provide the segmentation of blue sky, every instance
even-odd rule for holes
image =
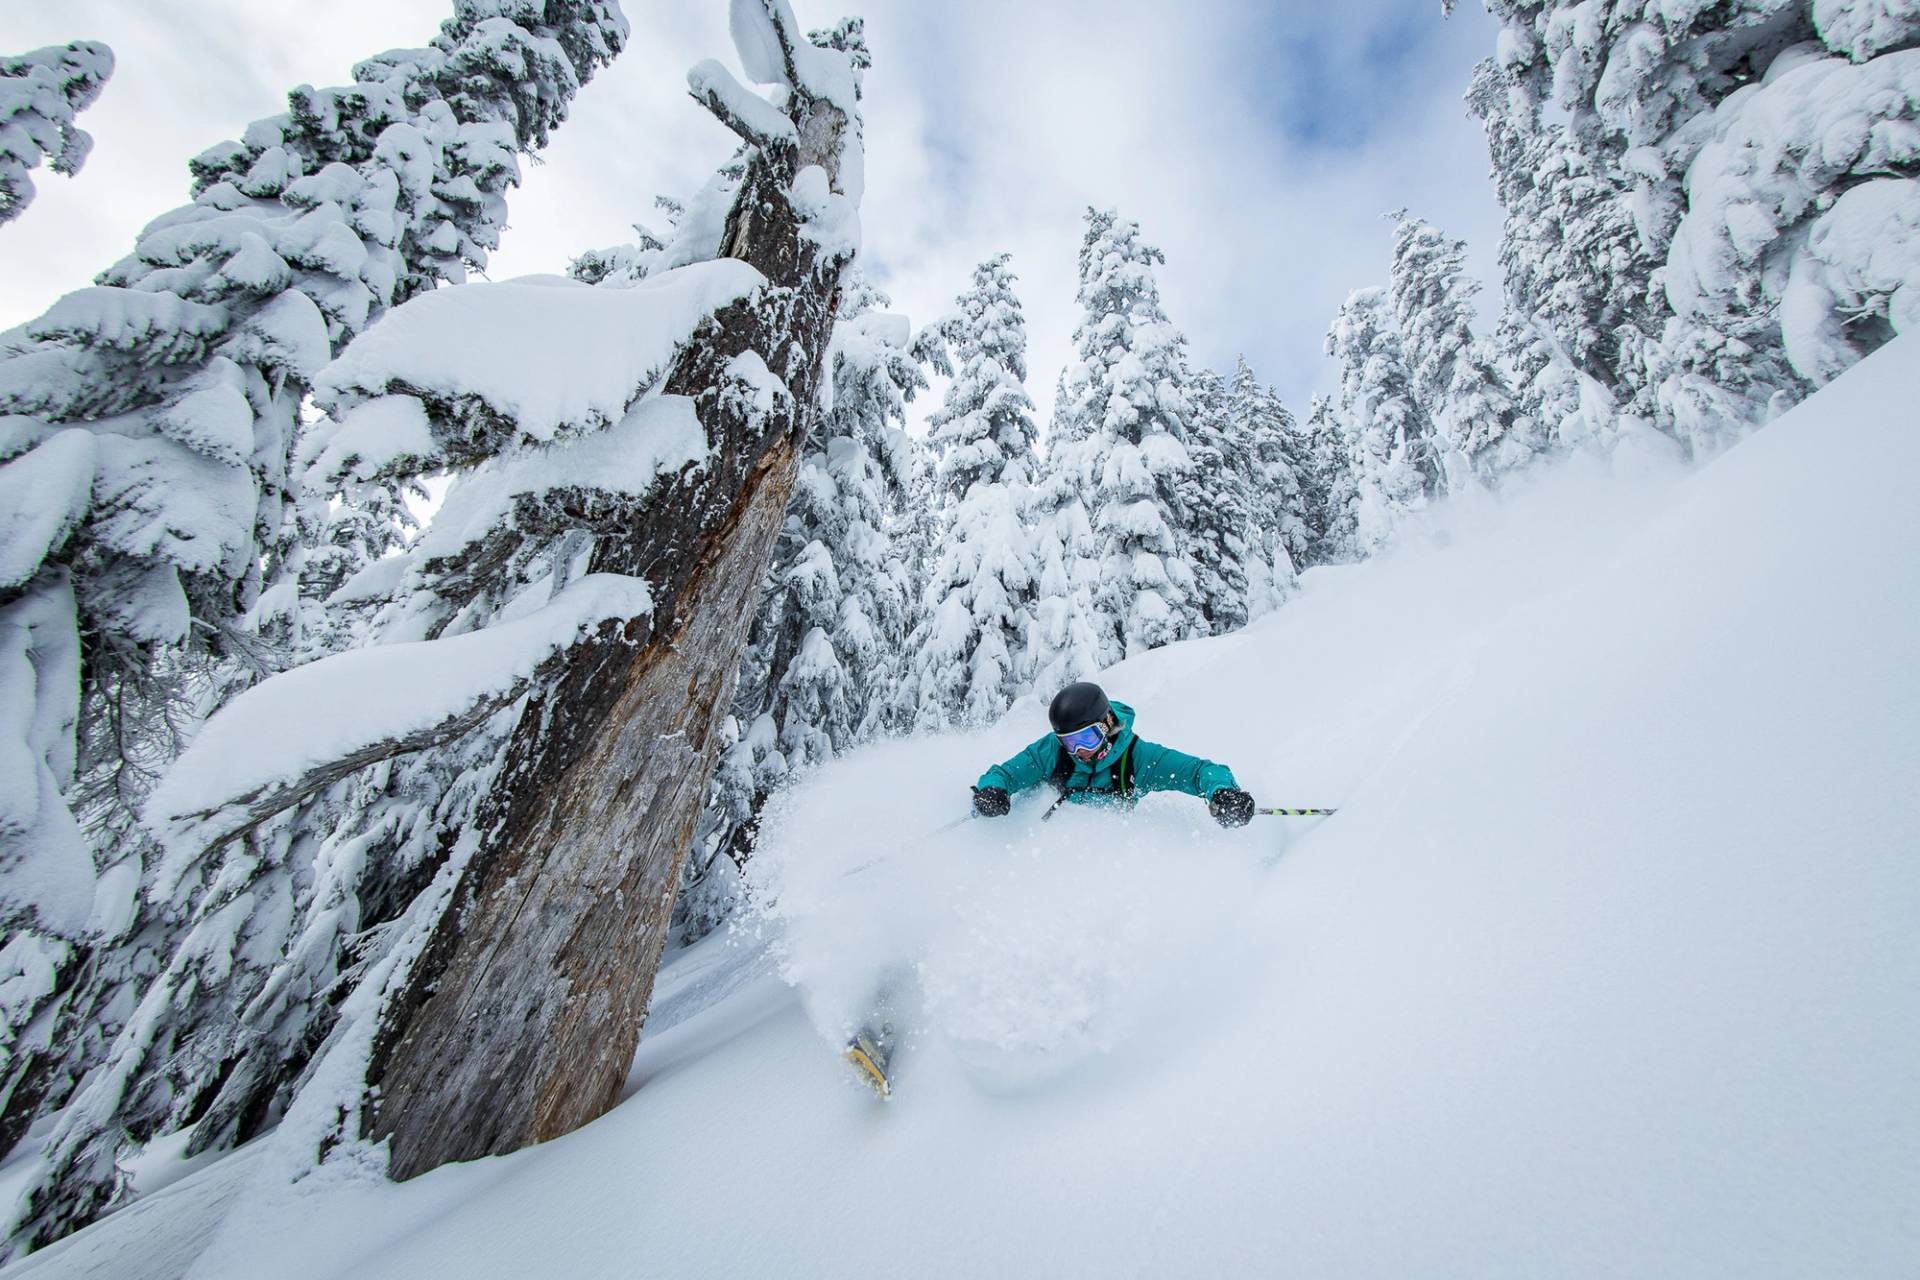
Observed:
[[[1251,98],[1270,129],[1288,145],[1306,151],[1363,148],[1378,130],[1394,128],[1394,117],[1410,88],[1430,90],[1443,65],[1429,55],[1445,36],[1432,4],[1423,0],[1381,0],[1352,34],[1358,39],[1337,40],[1322,28],[1288,22],[1280,9],[1265,12],[1252,40],[1243,45]],[[1396,93],[1379,92],[1380,86],[1396,86]]]
[[[1116,206],[1167,252],[1162,293],[1200,362],[1225,367],[1242,351],[1299,413],[1332,379],[1320,340],[1346,292],[1384,279],[1390,249],[1386,211],[1403,205],[1470,241],[1472,268],[1492,287],[1498,224],[1482,137],[1461,102],[1473,63],[1492,50],[1494,23],[1471,5],[1442,21],[1437,0],[1357,0],[1339,9],[1316,2],[981,0],[957,6],[915,0],[847,0],[846,9],[865,14],[876,63],[867,85],[869,180],[864,215],[868,268],[917,324],[945,311],[977,261],[1010,250],[1028,311],[1033,397],[1045,415],[1075,322],[1073,269],[1086,205]],[[423,44],[449,9],[446,0],[334,0],[318,25],[312,0],[0,0],[8,52],[79,37],[107,40],[120,58],[113,82],[82,122],[97,138],[89,166],[73,181],[39,171],[37,204],[0,234],[0,325],[23,321],[127,251],[140,224],[186,199],[185,159],[280,107],[293,84],[344,82],[353,61],[391,46]],[[684,95],[684,69],[704,56],[732,60],[723,0],[627,1],[635,36],[628,51],[586,89],[540,165],[528,165],[493,276],[557,270],[579,249],[622,241],[658,193],[685,194],[728,154],[731,138]],[[797,0],[802,23],[822,26],[843,9]]]

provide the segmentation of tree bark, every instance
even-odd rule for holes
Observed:
[[[511,738],[497,788],[476,820],[484,834],[452,905],[383,1018],[370,1069],[367,1137],[390,1140],[390,1174],[404,1180],[448,1161],[501,1153],[569,1132],[615,1103],[640,1035],[684,857],[701,813],[752,610],[796,475],[799,442],[811,422],[844,261],[823,257],[805,234],[786,196],[797,163],[820,163],[837,172],[838,129],[816,130],[837,150],[831,155],[761,153],[751,162],[721,251],[758,267],[771,287],[716,314],[679,358],[664,390],[691,397],[714,450],[705,472],[671,489],[630,530],[598,536],[590,570],[645,575],[658,603],[653,618],[606,626],[568,651],[560,674],[534,696]],[[731,370],[744,352],[759,357],[791,393],[770,413],[755,411],[752,391]],[[823,102],[799,110],[840,115]]]

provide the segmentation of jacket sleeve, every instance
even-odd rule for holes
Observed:
[[[1141,742],[1136,746],[1135,787],[1139,792],[1176,791],[1208,799],[1218,789],[1238,786],[1230,769],[1219,763],[1186,754],[1158,744]]]
[[[998,787],[1015,794],[1044,781],[1051,775],[1058,759],[1059,747],[1056,737],[1048,735],[1037,740],[1008,760],[991,766],[981,775],[976,784],[979,788]]]

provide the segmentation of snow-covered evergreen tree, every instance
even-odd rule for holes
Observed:
[[[1254,532],[1250,540],[1249,572],[1250,610],[1255,616],[1277,606],[1291,590],[1296,573],[1318,562],[1315,530],[1325,503],[1325,481],[1316,463],[1310,442],[1274,390],[1260,383],[1244,357],[1240,357],[1227,388],[1227,416],[1232,427],[1235,454],[1248,477],[1249,517]]]
[[[13,56],[0,55],[0,225],[19,217],[35,195],[30,171],[45,161],[53,171],[70,176],[79,172],[91,150],[92,138],[74,122],[77,114],[96,101],[115,65],[110,47],[96,41],[75,41],[63,46],[52,46]]]
[[[1053,414],[1036,481],[1031,526],[1039,575],[1036,609],[1037,632],[1033,668],[1034,690],[1045,696],[1078,679],[1091,678],[1099,669],[1099,647],[1093,620],[1092,587],[1095,577],[1095,541],[1085,499],[1077,478],[1062,471],[1062,458],[1066,451],[1059,434],[1067,420],[1064,370],[1056,384]]]
[[[1633,263],[1622,283],[1591,272],[1576,290],[1601,297],[1608,283],[1633,312],[1621,350],[1640,364],[1628,386],[1601,378],[1600,397],[1556,374],[1546,382],[1561,408],[1611,400],[1693,447],[1709,447],[1775,412],[1895,332],[1910,257],[1884,247],[1911,240],[1913,148],[1903,139],[1917,118],[1911,66],[1916,20],[1909,7],[1875,0],[1753,0],[1717,5],[1574,4],[1569,0],[1490,0],[1503,25],[1499,58],[1476,82],[1475,107],[1487,120],[1515,241],[1528,242],[1518,196],[1536,188],[1532,222],[1582,248],[1612,244],[1611,261]],[[1527,356],[1528,380],[1563,353],[1581,367],[1578,334],[1544,316],[1547,339]],[[1577,281],[1574,271],[1547,269],[1546,255],[1522,253],[1539,279]],[[1535,330],[1523,298],[1509,335],[1523,343]]]
[[[1504,276],[1504,304],[1497,334],[1502,353],[1513,374],[1517,414],[1529,420],[1544,447],[1610,447],[1618,432],[1617,415],[1635,406],[1651,415],[1646,353],[1657,341],[1665,309],[1654,278],[1660,260],[1637,226],[1627,178],[1576,147],[1565,125],[1542,111],[1540,67],[1526,55],[1533,46],[1519,41],[1477,67],[1467,100],[1487,131],[1497,195],[1507,213],[1499,252]]]
[[[60,932],[33,903],[0,902],[6,925],[91,950],[85,970],[58,973],[40,1013],[58,1008],[59,1027],[11,1062],[4,1137],[62,1099],[132,1013],[126,988],[176,957],[212,869],[159,886],[154,852],[131,814],[175,751],[176,724],[204,716],[234,690],[298,658],[299,575],[307,557],[292,459],[301,402],[328,356],[396,301],[483,263],[505,218],[504,190],[518,179],[514,151],[542,144],[581,84],[622,46],[627,24],[612,0],[525,6],[461,0],[431,48],[388,52],[357,67],[353,86],[294,91],[289,111],[194,159],[195,201],[148,224],[131,255],[0,342],[0,410],[8,414],[8,448],[0,452],[0,507],[26,516],[0,584],[0,606],[19,599],[41,621],[57,613],[85,644],[79,716],[63,737],[24,739],[52,775],[79,768],[74,803],[88,822],[91,848],[0,828],[0,866],[61,853],[98,899],[83,937]],[[111,1179],[111,1152],[90,1167],[95,1191],[40,1201],[38,1233],[91,1213]],[[200,1095],[148,1089],[117,1120],[142,1137]],[[37,684],[70,671],[50,637],[29,650]],[[49,489],[50,467],[64,462],[74,485]],[[238,901],[231,870],[215,895]],[[243,898],[271,916],[273,898]],[[203,963],[234,967],[213,948]]]
[[[1395,214],[1394,250],[1388,297],[1412,379],[1412,396],[1432,417],[1451,458],[1456,456],[1473,477],[1489,481],[1524,464],[1536,451],[1530,438],[1531,422],[1520,415],[1496,363],[1491,344],[1473,335],[1473,298],[1480,286],[1464,275],[1465,241],[1444,235],[1431,225],[1402,211]],[[1450,485],[1464,483],[1469,476],[1449,474]]]
[[[922,729],[985,725],[997,719],[1032,682],[1040,569],[1028,524],[1037,459],[1033,404],[1025,388],[1027,332],[1007,254],[980,263],[945,327],[955,372],[940,409],[931,416],[929,446],[935,458],[935,552],[921,590],[921,610],[910,642],[902,698],[911,705],[913,726]]]
[[[1920,117],[1920,49],[1909,47],[1920,29],[1920,13],[1895,14],[1879,4],[1813,6],[1829,48],[1788,49],[1768,65],[1764,79],[1730,95],[1692,129],[1700,140],[1685,168],[1685,211],[1676,224],[1664,282],[1676,316],[1667,336],[1674,370],[1663,391],[1690,432],[1708,435],[1720,385],[1767,377],[1752,398],[1770,386],[1796,396],[1803,386],[1821,386],[1897,333],[1920,328]],[[1783,356],[1792,374],[1780,374],[1771,364]]]
[[[1408,368],[1386,289],[1371,287],[1355,291],[1342,305],[1325,346],[1341,367],[1340,413],[1355,483],[1354,534],[1356,548],[1363,556],[1386,546],[1404,520],[1447,490],[1441,442],[1431,416],[1414,395],[1412,371]]]
[[[1065,374],[1063,403],[1049,434],[1053,512],[1065,513],[1075,499],[1083,504],[1095,541],[1090,620],[1097,644],[1096,662],[1103,667],[1135,653],[1204,632],[1192,566],[1185,561],[1177,532],[1184,520],[1179,487],[1192,466],[1187,450],[1189,405],[1183,384],[1185,339],[1164,314],[1153,269],[1165,256],[1141,238],[1138,225],[1111,212],[1089,209],[1079,264],[1078,302],[1083,314],[1074,334],[1076,353]]]
[[[1266,549],[1264,534],[1254,526],[1251,508],[1255,470],[1243,425],[1232,420],[1227,384],[1215,371],[1203,369],[1185,374],[1189,404],[1187,446],[1190,468],[1181,478],[1179,492],[1183,520],[1177,531],[1183,559],[1192,567],[1200,617],[1207,634],[1222,634],[1244,626],[1254,609],[1254,583],[1259,584],[1260,612],[1276,603],[1270,558],[1263,567],[1249,562]]]
[[[1348,444],[1348,432],[1330,396],[1314,396],[1306,428],[1307,443],[1313,462],[1310,470],[1317,484],[1306,513],[1311,548],[1304,561],[1309,564],[1344,563],[1362,556],[1357,533],[1359,486]]]

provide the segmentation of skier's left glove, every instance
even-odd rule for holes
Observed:
[[[1208,805],[1210,814],[1222,827],[1233,828],[1244,826],[1249,823],[1255,812],[1255,802],[1250,794],[1237,788],[1228,787],[1216,790],[1209,799]]]

